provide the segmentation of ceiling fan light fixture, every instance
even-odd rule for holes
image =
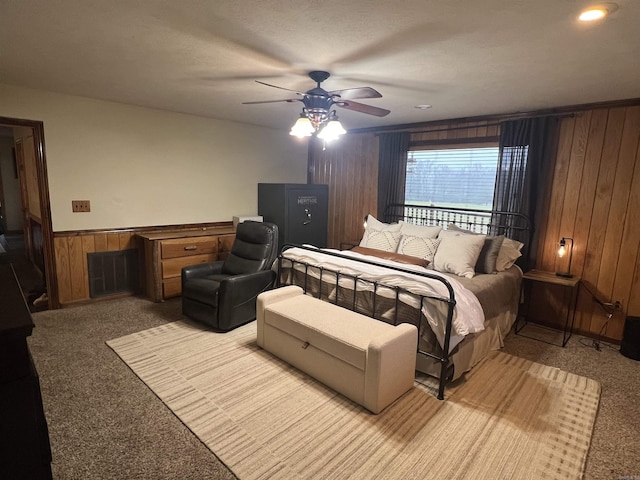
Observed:
[[[383,96],[371,87],[361,87],[330,91],[327,91],[321,87],[321,83],[331,75],[325,71],[311,71],[308,76],[316,82],[316,87],[305,92],[301,92],[255,80],[255,82],[271,87],[296,93],[299,97],[276,100],[271,100],[244,102],[242,104],[254,104],[284,102],[290,103],[299,101],[304,105],[301,114],[291,129],[289,134],[300,138],[315,135],[326,142],[337,138],[347,132],[340,123],[333,107],[335,106],[374,116],[382,117],[390,114],[389,110],[357,102],[352,99],[369,98],[379,98]]]
[[[301,138],[311,136],[315,131],[315,130],[311,122],[304,112],[302,112],[296,121],[288,134]]]

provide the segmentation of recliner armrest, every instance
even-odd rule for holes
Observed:
[[[263,271],[247,274],[232,276],[222,281],[220,287],[220,296],[228,300],[230,299],[233,304],[237,305],[251,299],[255,298],[260,291],[270,289],[276,277],[276,273],[271,270],[263,270]]]
[[[244,274],[230,277],[222,281],[218,293],[218,312],[219,326],[223,329],[227,328],[229,322],[233,322],[233,318],[244,317],[248,320],[254,319],[256,310],[256,298],[259,294],[272,288],[277,274],[271,270],[264,270],[262,271],[248,274]]]
[[[223,261],[217,261],[215,262],[210,262],[192,265],[183,267],[181,271],[181,275],[182,285],[187,281],[191,279],[221,273]]]

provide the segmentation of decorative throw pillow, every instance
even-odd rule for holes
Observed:
[[[391,260],[399,263],[422,266],[426,268],[430,262],[424,259],[402,254],[383,251],[365,247],[356,246],[350,251],[359,253],[363,255],[367,255],[388,260]]]
[[[437,238],[438,235],[442,228],[441,226],[431,226],[417,225],[405,222],[401,220],[399,223],[400,225],[400,232],[404,235],[410,235],[419,237],[432,238]]]
[[[503,255],[503,264],[513,256],[511,249],[501,249],[506,240],[513,242],[515,241],[508,239],[503,235],[498,236],[487,236],[482,250],[480,254],[475,268],[477,273],[494,273],[498,271],[503,271],[498,268],[498,259],[501,251]],[[448,231],[454,231],[467,234],[479,235],[478,233],[463,229],[453,224],[449,224]],[[514,263],[520,255],[518,251],[518,255],[512,259]],[[520,248],[523,246],[520,243]]]
[[[456,231],[460,233],[471,234],[481,234],[480,232],[476,232],[469,229],[464,229],[460,227],[453,223],[449,223],[447,227],[447,230],[452,231]]]
[[[496,262],[496,270],[500,272],[506,270],[512,266],[518,258],[522,256],[521,250],[524,244],[515,240],[509,238],[505,238],[499,251]]]
[[[451,273],[468,278],[472,278],[475,274],[475,266],[485,241],[486,235],[471,235],[453,231],[444,230],[439,233],[440,242],[433,261],[433,266],[435,270],[446,273]]]
[[[496,271],[500,272],[506,270],[512,266],[518,258],[522,256],[521,250],[524,244],[518,241],[505,237],[500,248],[496,261]],[[466,233],[475,233],[468,230],[461,229],[454,224],[449,224],[448,229]]]
[[[381,230],[375,230],[377,229],[367,227],[359,246],[390,252],[396,252],[399,241],[401,235],[399,231]]]
[[[380,221],[370,214],[366,217],[366,226],[365,230],[369,228],[372,228],[379,231],[400,231],[401,225],[397,223],[393,224],[387,224]]]
[[[498,236],[487,236],[475,266],[475,271],[478,273],[485,273],[490,274],[498,272],[496,267],[498,255],[505,238],[503,234]]]
[[[440,242],[440,240],[436,238],[427,238],[419,236],[406,235],[402,235],[397,248],[397,253],[419,258],[426,260],[430,263],[432,263]]]

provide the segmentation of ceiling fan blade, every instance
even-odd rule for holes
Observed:
[[[390,112],[390,110],[385,109],[364,104],[356,102],[349,100],[336,102],[336,105],[343,108],[363,113],[380,117],[387,116]]]
[[[241,104],[257,104],[270,103],[287,102],[291,103],[294,102],[301,101],[301,99],[296,98],[294,99],[272,100],[260,101],[241,102],[243,103]]]
[[[381,98],[382,96],[379,92],[374,89],[370,87],[361,87],[357,88],[351,88],[340,90],[336,90],[328,92],[330,96],[338,96],[342,99],[347,100],[353,99],[376,98]]]
[[[255,82],[263,85],[279,89],[287,91],[293,92],[299,95],[304,95],[304,93],[293,90],[287,88],[274,85],[270,84],[257,80],[255,80]]]

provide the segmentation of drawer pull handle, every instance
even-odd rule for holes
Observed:
[[[185,246],[184,249],[185,251],[189,251],[196,250],[197,248],[197,246]]]
[[[301,349],[307,349],[309,346],[310,345],[309,342],[304,342],[301,347],[303,348]]]

